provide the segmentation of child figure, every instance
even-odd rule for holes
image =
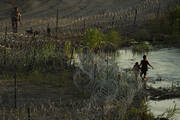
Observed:
[[[135,75],[136,79],[137,80],[140,70],[141,69],[139,63],[137,61],[133,67],[133,69],[132,69]]]

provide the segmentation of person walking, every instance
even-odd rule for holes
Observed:
[[[12,27],[13,33],[17,33],[18,31],[18,23],[21,23],[21,13],[19,11],[18,7],[14,7],[14,8],[11,13],[11,15]]]
[[[140,71],[140,69],[141,69],[139,64],[140,63],[136,62],[133,67],[133,69],[132,69],[135,75],[136,81],[139,75]]]
[[[153,67],[149,62],[147,59],[146,54],[145,56],[144,54],[143,59],[140,64],[141,70],[140,76],[142,79],[143,80],[145,89],[146,89],[146,77],[148,69],[148,66],[152,67],[153,70]]]

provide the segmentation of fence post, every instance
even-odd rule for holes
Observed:
[[[107,56],[106,60],[107,64],[107,81],[109,78],[109,71],[108,70],[109,64],[108,53]]]
[[[86,30],[86,20],[84,18],[84,33]]]
[[[4,45],[5,49],[4,50],[4,64],[6,64],[6,46],[7,34],[7,26],[6,24],[5,32]]]
[[[33,44],[32,42],[34,50],[33,51],[33,63],[32,63],[34,68],[36,61],[36,55],[37,43],[35,36],[33,36]]]
[[[28,120],[31,120],[30,110],[29,106],[27,110],[28,114]]]
[[[58,30],[59,18],[59,11],[57,7],[56,21],[56,37],[57,39]]]
[[[93,76],[94,80],[95,82],[96,77],[97,65],[95,62],[94,67],[94,78]]]
[[[157,17],[159,17],[161,4],[160,5],[160,1],[158,0],[158,6],[157,13]]]
[[[135,25],[136,24],[137,14],[137,9],[136,7],[135,11],[134,24]]]
[[[3,119],[4,120],[6,120],[6,110],[7,109],[3,108],[3,114],[2,112],[3,116],[2,115]]]
[[[114,23],[115,17],[115,15],[113,15],[112,22],[112,28],[114,28],[114,24],[116,23]]]
[[[46,33],[47,31],[47,36],[50,37],[51,35],[51,30],[49,26],[49,23],[47,26],[47,30]]]
[[[2,29],[2,24],[0,24],[0,31],[2,31],[3,27]]]
[[[15,72],[14,79],[14,107],[16,110],[17,106],[17,80],[16,79],[17,77]]]
[[[70,67],[71,65],[74,53],[74,49],[72,39],[71,42],[71,54],[70,63]]]

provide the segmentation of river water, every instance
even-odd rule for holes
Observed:
[[[170,48],[164,48],[166,49],[162,49],[150,52],[147,54],[146,54],[148,59],[150,63],[154,68],[155,69],[149,69],[147,77],[150,82],[156,81],[160,79],[162,80],[158,86],[158,82],[152,86],[158,87],[157,86],[165,87],[169,87],[173,84],[171,83],[178,84],[180,81],[180,49]],[[136,61],[137,62],[141,63],[140,62],[142,59],[143,54],[133,54],[133,52],[129,49],[122,49],[124,50],[119,50],[118,53],[119,53],[117,57],[116,56],[116,61],[120,67],[120,68],[125,69],[132,68]]]
[[[165,49],[161,49],[153,51],[147,54],[147,57],[150,63],[154,68],[155,69],[149,69],[147,77],[148,81],[148,84],[154,87],[170,87],[173,85],[178,85],[180,82],[180,49],[172,48],[163,48]],[[141,63],[140,62],[142,59],[143,54],[134,54],[129,48],[127,49],[119,50],[118,52],[118,56],[116,57],[116,61],[122,70],[123,69],[127,69],[132,68],[136,61],[137,62]],[[180,99],[172,99],[174,100],[155,101],[150,101],[148,102],[152,112],[155,114],[153,115],[157,115],[161,114],[166,111],[166,109],[171,107],[171,108],[176,104],[180,109]],[[175,117],[176,120],[180,120],[180,113],[177,113]],[[163,80],[161,82],[157,82],[157,80],[161,80],[159,79]]]

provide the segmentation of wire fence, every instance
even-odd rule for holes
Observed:
[[[179,0],[165,0],[167,1],[161,0],[144,0],[139,3],[131,7],[125,8],[104,9],[102,9],[96,10],[98,14],[87,16],[87,15],[79,17],[76,17],[72,15],[63,16],[60,14],[64,12],[59,13],[59,17],[58,19],[59,23],[60,24],[56,25],[57,19],[56,17],[46,18],[34,18],[36,19],[30,18],[31,19],[24,18],[22,23],[23,24],[19,26],[19,31],[24,32],[31,27],[39,31],[44,32],[46,31],[48,25],[52,30],[54,32],[55,32],[55,28],[58,28],[58,32],[61,34],[70,34],[68,33],[75,34],[81,34],[85,29],[90,28],[96,28],[103,31],[114,28],[120,29],[124,27],[135,25],[140,25],[146,23],[154,17],[160,16],[168,11],[168,7],[176,5],[179,3]],[[5,31],[6,25],[9,32],[10,30],[11,32],[11,21],[9,20],[5,20],[1,22],[0,27],[0,31]]]

